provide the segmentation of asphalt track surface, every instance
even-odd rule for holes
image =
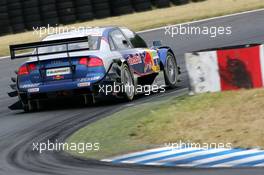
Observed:
[[[8,59],[0,60],[0,146],[0,175],[13,175],[50,174],[77,175],[81,174],[94,175],[149,175],[166,174],[189,175],[200,175],[215,174],[219,175],[230,174],[249,175],[247,174],[263,175],[264,169],[260,168],[250,169],[195,169],[173,168],[142,167],[138,166],[117,165],[105,164],[92,160],[86,160],[72,157],[62,152],[46,152],[42,154],[32,151],[32,142],[45,142],[49,139],[62,141],[70,134],[79,128],[126,107],[130,105],[139,105],[146,102],[156,100],[181,93],[180,90],[187,86],[186,79],[186,73],[183,68],[183,81],[179,87],[175,91],[164,94],[156,94],[149,97],[140,97],[130,104],[126,104],[118,102],[112,102],[92,107],[83,107],[69,100],[68,104],[63,104],[58,102],[49,105],[48,110],[35,113],[26,114],[21,111],[11,111],[6,107],[15,102],[15,99],[10,99],[6,94],[9,90],[10,78],[14,71],[23,60],[13,61],[12,62]],[[155,37],[155,40],[161,39],[165,45],[173,47],[181,66],[184,67],[183,54],[188,52],[202,49],[249,43],[264,43],[264,10],[246,14],[196,23],[195,25],[202,26],[232,26],[233,35],[229,36],[223,36],[215,38],[211,38],[207,36],[178,36],[174,38],[164,35],[164,30],[158,30],[140,34],[150,43]]]

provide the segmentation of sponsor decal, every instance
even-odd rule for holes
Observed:
[[[159,72],[160,71],[159,60],[158,62],[159,58],[158,55],[156,51],[153,51],[149,50],[151,51],[146,51],[145,56],[145,61],[144,59],[145,66],[144,71],[147,72],[151,71],[155,72]]]
[[[32,88],[28,89],[28,92],[30,93],[39,92],[39,88]]]
[[[60,68],[50,69],[46,70],[46,75],[49,76],[54,76],[61,75],[70,74],[71,72],[71,71],[70,67],[66,67],[64,68]]]
[[[52,59],[51,64],[62,64],[64,62],[60,60],[53,60]]]
[[[145,63],[144,72],[148,72],[152,70],[153,62],[153,60],[149,52],[146,52],[144,62]]]
[[[127,56],[127,60],[129,64],[130,65],[131,65],[136,73],[141,75],[144,74],[148,74],[154,72],[159,72],[160,70],[159,61],[159,57],[156,50],[147,50],[149,49],[145,50],[140,53],[135,54],[131,54]]]
[[[37,87],[41,84],[39,83],[32,83],[34,84],[29,84],[21,85],[20,88],[24,89]]]
[[[85,78],[80,79],[80,82],[95,81],[98,80],[102,77],[98,76],[93,77]]]
[[[55,80],[59,80],[64,79],[64,76],[60,75],[57,75],[52,78]]]
[[[140,55],[138,54],[134,54],[136,55],[129,55],[128,59],[128,63],[131,65],[134,65],[142,63],[142,60]]]
[[[81,82],[83,83],[78,83],[78,87],[86,87],[90,86],[90,82]]]

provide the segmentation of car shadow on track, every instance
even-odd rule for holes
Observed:
[[[41,109],[40,109],[36,111],[29,112],[35,114],[43,112],[51,112],[67,110],[86,109],[98,108],[113,106],[120,106],[122,105],[127,106],[134,105],[138,103],[144,103],[150,101],[151,98],[155,98],[157,96],[161,96],[168,93],[182,89],[185,86],[178,86],[177,88],[173,89],[166,89],[166,93],[158,93],[160,92],[153,93],[153,92],[148,95],[144,94],[139,94],[135,96],[134,100],[129,102],[122,99],[116,98],[112,96],[101,98],[97,100],[95,104],[91,104],[87,105],[84,104],[84,99],[82,96],[70,97],[59,98],[53,99],[45,100],[41,102]],[[18,115],[21,114],[25,114],[27,113],[23,111],[22,107],[17,107],[20,108],[16,110],[15,109],[14,114]]]
[[[65,98],[52,100],[46,100],[41,102],[41,109],[34,111],[28,113],[38,113],[50,111],[50,112],[55,111],[68,110],[81,109],[98,108],[106,106],[113,106],[118,105],[123,103],[122,100],[116,99],[106,99],[98,101],[96,104],[93,104],[85,105],[83,101],[85,101],[80,97],[73,97],[69,98]],[[22,108],[20,109],[15,110],[15,114],[19,115],[20,114],[26,114],[26,112],[24,112]]]

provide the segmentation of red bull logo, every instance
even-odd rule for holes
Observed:
[[[158,58],[159,58],[156,51],[146,51],[145,61],[144,59],[145,66],[144,71],[147,72],[151,71],[155,72],[159,72],[160,71],[160,67],[158,62]]]

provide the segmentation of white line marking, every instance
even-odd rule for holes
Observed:
[[[11,57],[9,56],[3,56],[5,57],[0,57],[0,60],[5,59],[7,59]]]
[[[264,8],[261,9],[253,10],[242,12],[226,15],[220,16],[209,18],[204,19],[195,21],[188,22],[179,24],[171,25],[169,26],[173,27],[181,25],[192,24],[202,22],[214,20],[219,19],[231,17],[238,16],[240,15],[252,13],[262,11],[264,10]],[[150,32],[162,29],[163,29],[167,26],[162,26],[164,27],[161,27],[145,30],[137,32],[138,33],[143,33]]]
[[[10,59],[10,56],[3,56],[5,57],[0,57],[0,60],[5,59]],[[30,53],[21,53],[23,54],[19,54],[16,56],[20,56],[32,54]]]

